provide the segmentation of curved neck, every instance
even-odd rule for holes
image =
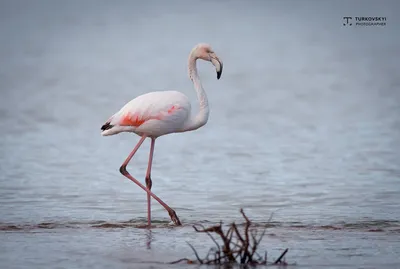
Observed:
[[[195,89],[197,93],[197,97],[199,104],[199,110],[197,114],[190,117],[187,123],[185,124],[184,131],[188,131],[197,129],[201,127],[207,123],[209,115],[209,108],[207,96],[204,90],[199,77],[196,64],[197,58],[193,55],[193,51],[189,56],[188,63],[188,68],[189,76],[193,83]]]

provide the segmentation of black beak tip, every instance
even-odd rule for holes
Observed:
[[[217,79],[219,80],[221,76],[222,72],[220,71],[221,72],[217,72]]]

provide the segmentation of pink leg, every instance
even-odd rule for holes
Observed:
[[[154,148],[155,144],[155,138],[151,138],[151,145],[149,157],[148,166],[146,174],[146,179],[145,177],[146,182],[146,186],[150,192],[152,186],[151,173],[152,164]],[[147,201],[148,219],[148,226],[151,227],[151,197],[149,193],[147,193]]]
[[[170,216],[172,221],[177,225],[181,225],[181,223],[174,210],[172,209],[165,203],[147,188],[137,180],[129,174],[129,173],[126,169],[127,164],[128,164],[134,155],[142,144],[146,138],[146,136],[142,136],[142,137],[133,150],[129,155],[125,161],[120,168],[120,172],[126,177],[132,181],[145,191],[165,208],[168,212]]]

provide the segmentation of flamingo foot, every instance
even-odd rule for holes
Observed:
[[[176,212],[172,209],[169,211],[168,212],[172,221],[176,226],[180,226],[182,225],[177,215],[176,216]]]

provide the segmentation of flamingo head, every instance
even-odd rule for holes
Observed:
[[[221,59],[217,56],[209,44],[202,43],[200,44],[199,44],[194,48],[192,52],[194,57],[198,59],[200,59],[211,62],[215,67],[216,69],[217,75],[217,79],[220,79],[222,72],[223,68],[223,64]]]

